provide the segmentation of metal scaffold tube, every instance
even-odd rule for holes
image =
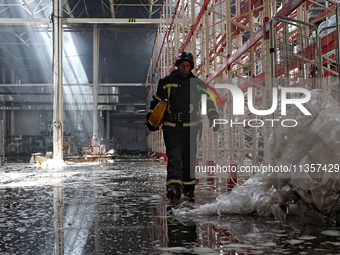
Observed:
[[[337,40],[337,57],[338,75],[338,98],[340,101],[340,23],[339,14],[340,16],[339,10],[340,6],[340,2],[337,2],[336,7],[336,22]]]
[[[63,58],[62,49],[62,0],[54,0],[53,3],[53,158],[63,159],[63,79],[62,56]]]
[[[154,47],[147,82],[153,84],[149,89],[147,100],[150,100],[158,80],[171,72],[174,68],[174,61],[178,53],[182,51],[189,51],[194,55],[195,65],[193,73],[213,87],[227,82],[241,89],[244,94],[245,99],[252,101],[252,108],[261,111],[269,109],[273,104],[273,95],[274,79],[282,84],[274,84],[278,88],[292,86],[302,87],[304,83],[309,89],[321,87],[321,78],[327,74],[337,75],[337,70],[334,63],[339,62],[337,58],[324,56],[327,51],[334,50],[334,36],[336,32],[324,37],[320,36],[314,23],[319,22],[324,14],[328,16],[338,11],[340,4],[329,1],[324,13],[315,18],[308,17],[309,7],[314,3],[303,0],[292,0],[283,2],[254,0],[234,1],[223,0],[218,2],[206,0],[194,1],[165,1],[166,10],[170,10],[171,24],[161,23],[156,38],[158,47]],[[207,123],[203,123],[203,132],[202,139],[198,144],[198,152],[197,156],[202,163],[211,160],[226,164],[260,164],[264,158],[264,149],[274,128],[274,124],[266,120],[278,116],[279,106],[272,116],[253,115],[245,104],[245,114],[239,117],[234,115],[232,107],[234,98],[227,89],[219,89],[218,92],[222,99],[223,105],[217,107],[220,118],[229,122],[247,123],[250,119],[265,123],[262,128],[246,128],[241,125],[231,127],[226,125],[219,129],[217,133],[212,133]],[[281,34],[286,41],[279,42],[271,39]],[[330,67],[325,66],[325,61],[332,62]],[[284,17],[286,21],[279,21],[278,17]],[[337,31],[339,30],[339,23],[337,14]],[[207,122],[207,117],[203,116],[203,122]],[[331,44],[327,43],[329,39],[333,40]],[[283,83],[283,77],[289,78]],[[252,94],[248,93],[248,89],[252,89]],[[170,18],[163,13],[163,17]]]
[[[97,24],[94,24],[93,27],[93,137],[97,139],[98,139],[98,82],[99,62],[99,38],[98,33]]]

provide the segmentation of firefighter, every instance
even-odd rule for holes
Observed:
[[[164,120],[162,126],[167,158],[167,176],[166,187],[167,191],[166,195],[168,199],[177,199],[181,197],[182,193],[188,197],[193,197],[195,188],[195,166],[197,147],[197,141],[200,101],[202,93],[207,93],[207,89],[203,81],[194,76],[192,72],[194,65],[193,54],[186,52],[181,52],[177,58],[175,64],[177,68],[169,75],[159,80],[159,82],[156,93],[153,95],[153,99],[150,103],[150,107],[146,117],[146,125],[150,131],[155,131],[159,129],[151,126],[148,120],[157,104],[162,100],[167,100],[168,104],[164,116]],[[208,94],[207,97],[207,112],[210,122],[211,127],[213,123],[213,120],[219,118],[215,106]],[[220,126],[215,125],[213,129],[216,132]]]

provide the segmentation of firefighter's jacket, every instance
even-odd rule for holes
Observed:
[[[156,106],[161,100],[167,100],[168,102],[164,117],[163,126],[175,127],[177,128],[198,126],[199,118],[199,109],[202,94],[207,94],[207,114],[210,120],[218,117],[211,94],[207,89],[203,81],[199,79],[190,72],[187,76],[183,77],[178,70],[174,70],[171,74],[159,80],[157,91],[153,96],[147,116],[148,119]]]

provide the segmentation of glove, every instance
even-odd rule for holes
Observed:
[[[218,116],[211,116],[209,120],[210,120],[210,126],[208,127],[211,127],[212,126],[215,119],[218,119]],[[214,133],[215,132],[219,129],[220,125],[215,123],[214,127],[213,128]]]
[[[156,128],[151,125],[147,120],[145,123],[145,124],[149,130],[149,131],[153,132],[159,130],[159,127]]]

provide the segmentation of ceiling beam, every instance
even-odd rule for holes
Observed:
[[[127,18],[118,18],[114,19],[110,18],[63,18],[62,17],[63,23],[69,23],[67,24],[75,23],[79,24],[83,23],[88,24],[151,24],[166,23],[170,23],[170,19],[162,19],[150,18],[152,19],[144,18],[129,19]],[[50,23],[50,19],[46,18],[0,18],[0,24],[17,24],[38,23]]]
[[[144,87],[148,84],[144,83],[98,83],[98,86],[105,87],[125,87],[134,86],[132,87],[140,86]],[[35,86],[52,86],[52,84],[46,83],[35,83],[33,84],[0,84],[0,87],[6,87],[11,86],[9,87],[18,86],[26,86],[30,87]],[[85,84],[63,84],[63,86],[92,86],[92,83],[87,83]]]
[[[50,19],[46,18],[0,18],[0,24],[17,24],[34,23],[50,23]]]
[[[77,24],[83,23],[96,24],[94,23],[107,24],[151,24],[166,23],[170,23],[170,19],[162,19],[150,18],[152,19],[144,18],[135,18],[137,19],[129,18],[118,18],[114,19],[110,18],[64,18],[63,21],[65,23],[79,23]],[[1,19],[0,22],[1,24]]]

